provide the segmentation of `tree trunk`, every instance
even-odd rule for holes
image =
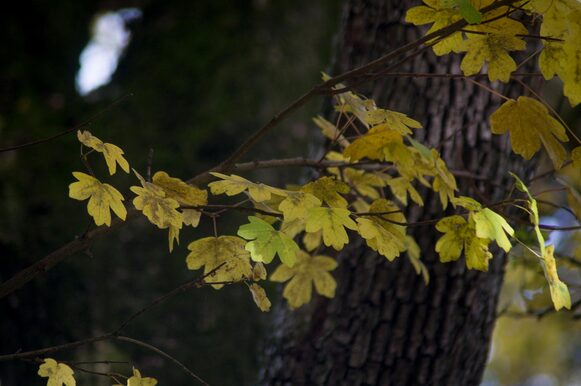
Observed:
[[[290,313],[284,303],[276,312],[272,335],[265,348],[260,383],[267,385],[464,385],[479,385],[485,367],[502,279],[505,257],[496,252],[488,273],[466,270],[464,257],[454,263],[440,264],[433,245],[441,235],[431,225],[407,228],[422,249],[422,259],[429,269],[431,280],[427,287],[403,255],[391,263],[366,247],[356,235],[351,235],[351,243],[338,255],[339,265],[335,273],[338,284],[336,296],[330,300],[318,297],[310,304]],[[491,136],[487,119],[500,103],[497,97],[465,80],[414,78],[389,78],[359,90],[364,94],[375,99],[379,106],[407,113],[424,123],[424,129],[416,131],[416,137],[432,146],[442,145],[441,152],[450,169],[461,169],[489,177],[491,181],[511,186],[505,178],[508,170],[523,174],[523,162],[511,155],[507,136]],[[403,22],[405,11],[415,3],[392,0],[349,0],[345,6],[342,33],[335,74],[358,66],[419,37],[422,31]],[[459,55],[439,57],[427,50],[398,71],[407,72],[458,73]],[[409,222],[441,216],[441,205],[433,192],[423,191],[425,208],[414,207],[406,213]],[[498,200],[506,191],[466,179],[458,179],[461,193],[491,200]]]

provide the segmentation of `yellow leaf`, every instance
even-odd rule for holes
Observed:
[[[419,193],[411,183],[411,180],[405,177],[397,177],[395,178],[390,178],[387,182],[394,196],[399,200],[405,205],[407,206],[408,201],[407,198],[408,194],[413,201],[422,207],[424,204],[423,199]]]
[[[429,272],[426,266],[420,259],[420,248],[412,237],[408,235],[405,242],[406,246],[407,254],[409,260],[417,274],[419,275],[421,274],[425,284],[428,285],[430,280]]]
[[[102,183],[97,179],[91,176],[81,172],[73,172],[73,176],[79,181],[69,185],[69,197],[78,200],[85,200],[89,198],[87,206],[88,213],[93,217],[96,225],[111,225],[111,216],[110,209],[121,219],[125,220],[127,212],[125,207],[122,202],[124,199],[121,193],[109,184]]]
[[[372,199],[376,199],[380,197],[380,194],[377,188],[382,188],[385,184],[384,180],[379,176],[373,173],[370,173],[363,170],[359,170],[351,168],[345,168],[343,172],[346,181],[347,181],[354,187],[356,191],[362,195]]]
[[[211,174],[214,176],[222,179],[222,181],[216,181],[209,184],[212,194],[216,195],[221,194],[225,194],[229,196],[233,196],[241,193],[247,190],[250,197],[257,202],[262,202],[271,199],[272,194],[283,196],[287,196],[284,190],[272,187],[261,183],[257,184],[237,175],[230,175],[230,176],[219,173],[212,172]]]
[[[322,234],[321,230],[316,232],[309,233],[305,233],[302,240],[305,247],[307,251],[313,251],[319,247],[321,245],[322,241]]]
[[[129,173],[129,165],[127,161],[123,156],[124,153],[122,149],[113,144],[102,142],[99,138],[95,137],[88,131],[84,131],[79,130],[77,133],[78,140],[84,145],[95,150],[96,151],[102,153],[105,159],[109,171],[111,175],[115,174],[117,164],[127,173]]]
[[[349,242],[348,236],[345,230],[345,227],[353,230],[357,229],[356,223],[349,217],[350,211],[343,208],[331,208],[321,207],[319,208],[311,208],[307,210],[306,227],[306,232],[310,233],[315,232],[322,231],[323,242],[326,246],[330,246],[337,250],[341,250],[345,244]]]
[[[45,358],[44,363],[39,366],[38,375],[42,377],[48,377],[47,386],[76,386],[76,382],[73,375],[74,371],[67,365],[63,363],[59,363],[51,358]]]
[[[170,254],[173,250],[174,242],[175,240],[179,246],[179,238],[180,228],[170,225],[169,227],[168,234],[169,250]]]
[[[137,195],[133,200],[134,206],[144,214],[149,220],[153,224],[161,229],[165,229],[171,226],[181,230],[183,219],[183,214],[176,209],[181,205],[175,199],[168,197],[163,189],[152,183],[143,181],[143,187],[133,186],[129,189]]]
[[[271,307],[271,303],[267,296],[265,291],[262,287],[254,283],[249,285],[249,289],[252,295],[253,300],[258,307],[262,312],[268,312]]]
[[[466,257],[466,264],[469,269],[475,269],[483,271],[488,271],[488,262],[492,258],[492,254],[488,250],[488,246],[490,240],[477,237],[473,221],[467,222],[462,216],[454,215],[441,219],[436,225],[436,229],[444,234],[437,242],[435,248],[440,257],[440,262],[448,262],[457,260],[460,256],[463,249]]]
[[[344,156],[347,157],[353,161],[357,161],[363,158],[366,158],[376,160],[382,160],[386,159],[385,148],[392,144],[399,144],[403,145],[403,138],[401,134],[395,130],[389,129],[384,125],[380,125],[371,128],[367,133],[359,137],[344,150]]]
[[[281,202],[277,208],[284,214],[285,221],[291,221],[299,218],[303,220],[306,216],[306,213],[309,208],[315,207],[321,205],[321,201],[312,194],[303,192],[288,192],[288,195]]]
[[[427,6],[419,6],[411,8],[407,11],[405,21],[416,25],[433,24],[426,34],[432,33],[462,19],[462,17],[458,9],[452,7],[450,1],[442,0],[423,0]],[[462,36],[460,32],[455,32],[434,45],[433,46],[434,53],[439,56],[447,54],[451,52],[459,52],[462,42]]]
[[[479,238],[494,240],[505,252],[509,252],[512,246],[506,234],[514,235],[514,230],[506,221],[503,217],[488,208],[485,208],[479,211],[470,213],[475,224],[476,236]]]
[[[529,32],[521,23],[506,17],[503,17],[492,22],[470,27],[470,29],[476,33],[467,33],[467,39],[462,43],[461,51],[467,51],[461,63],[461,69],[467,76],[479,73],[481,68],[487,63],[488,77],[490,81],[500,80],[504,82],[508,82],[511,74],[517,67],[515,62],[508,53],[509,51],[524,50],[526,46],[525,40],[515,35],[525,35]]]
[[[393,261],[402,252],[406,250],[406,241],[405,228],[390,221],[394,221],[400,223],[405,223],[405,216],[400,212],[384,214],[357,218],[358,228],[358,232],[366,241],[367,245],[380,254],[386,257],[389,261]],[[394,212],[400,209],[396,205],[384,199],[378,199],[371,204],[370,213],[377,213]]]
[[[296,259],[296,254],[299,250],[298,245],[288,236],[284,233],[275,229],[268,223],[254,216],[248,216],[250,223],[240,226],[237,234],[247,240],[253,240],[246,244],[245,249],[251,253],[252,260],[269,264],[277,253],[282,263],[289,266],[293,266]]]
[[[200,219],[201,215],[201,212],[193,209],[184,209],[183,211],[182,209],[183,222],[186,226],[187,225],[194,227],[198,227]]]
[[[455,178],[448,169],[443,159],[441,159],[438,153],[435,149],[432,149],[433,169],[435,173],[432,185],[433,190],[439,193],[440,200],[444,209],[446,209],[449,200],[454,199],[454,191],[458,190]]]
[[[344,208],[348,206],[347,201],[340,195],[349,193],[350,189],[347,184],[332,177],[322,177],[305,185],[301,189],[304,193],[309,193],[327,204],[331,207]]]
[[[545,276],[549,284],[550,292],[554,306],[557,311],[564,307],[570,310],[571,306],[571,298],[566,284],[561,281],[557,273],[556,262],[553,255],[554,251],[553,245],[548,245],[545,249],[545,253],[542,258],[542,265]]]
[[[554,165],[555,169],[559,169],[567,158],[567,153],[560,141],[568,142],[568,137],[565,129],[559,121],[549,115],[547,108],[537,100],[528,97],[520,96],[517,101],[512,99],[506,102],[491,115],[491,129],[494,134],[503,134],[509,131],[513,151],[528,160],[539,150],[542,143]]]
[[[374,110],[368,111],[367,121],[371,126],[380,125],[384,125],[385,127],[396,131],[402,135],[408,135],[412,134],[412,129],[418,129],[422,127],[421,123],[415,120],[410,118],[405,114],[398,112],[379,108]]]
[[[291,308],[297,308],[307,303],[311,300],[313,283],[318,294],[330,298],[334,297],[336,288],[336,281],[329,272],[333,270],[337,267],[337,262],[333,259],[327,256],[319,255],[312,257],[307,253],[303,251],[299,251],[297,255],[297,262],[292,268],[284,265],[280,265],[271,276],[270,280],[277,282],[285,282],[291,279],[285,286],[283,293],[283,297],[287,300]]]
[[[319,128],[320,128],[323,135],[329,139],[338,143],[343,147],[347,147],[350,143],[331,122],[320,116],[318,116],[312,119]]]
[[[156,379],[155,378],[147,377],[142,377],[140,371],[137,369],[133,368],[133,376],[128,379],[127,382],[127,386],[154,386],[158,383]]]
[[[164,171],[160,171],[153,174],[152,182],[163,189],[166,194],[166,196],[175,200],[183,206],[202,206],[207,204],[207,192],[190,185],[179,179],[171,177]]]
[[[207,237],[194,241],[187,246],[190,251],[186,259],[188,269],[192,270],[196,270],[204,266],[204,275],[219,267],[212,276],[206,279],[207,282],[236,282],[246,278],[253,278],[253,271],[250,262],[250,253],[244,249],[246,242],[241,238],[234,236],[221,236],[217,237]],[[211,286],[216,289],[222,288],[224,284],[215,284]]]

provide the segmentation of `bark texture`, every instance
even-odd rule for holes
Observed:
[[[288,312],[285,305],[276,311],[274,332],[264,351],[265,360],[260,377],[261,385],[426,385],[467,386],[480,384],[487,357],[505,260],[501,254],[496,253],[488,273],[466,270],[464,258],[452,264],[440,264],[433,246],[441,235],[431,226],[407,228],[422,249],[422,258],[431,273],[431,282],[427,287],[403,255],[392,263],[367,248],[352,234],[351,243],[338,257],[340,264],[335,274],[338,284],[336,297],[330,300],[318,298],[298,311]],[[512,185],[506,179],[506,171],[524,172],[521,160],[511,155],[508,137],[491,135],[487,119],[500,103],[499,99],[465,80],[398,78],[374,83],[361,91],[376,100],[380,106],[407,113],[423,122],[425,128],[416,132],[418,138],[436,147],[449,137],[440,150],[451,169],[461,169],[488,176],[494,183]],[[421,32],[418,28],[404,23],[405,10],[416,4],[394,0],[349,0],[345,6],[342,34],[335,73],[351,69],[419,37]],[[436,57],[427,50],[399,71],[445,73],[458,72],[459,56]],[[423,191],[425,208],[415,207],[406,214],[409,222],[441,216],[441,205],[434,193]],[[463,193],[497,200],[506,191],[466,179],[457,179]]]

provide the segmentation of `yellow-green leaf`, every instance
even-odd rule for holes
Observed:
[[[216,177],[220,178],[223,180],[213,182],[208,185],[213,195],[224,194],[229,196],[233,196],[241,193],[247,191],[250,198],[257,202],[262,202],[271,199],[272,194],[283,196],[286,196],[286,191],[260,183],[254,183],[242,177],[235,175],[225,175],[220,173],[212,172],[211,174]]]
[[[333,270],[337,267],[337,262],[333,259],[327,256],[319,255],[312,257],[307,253],[303,251],[299,251],[297,255],[297,262],[292,268],[285,265],[280,265],[271,276],[270,280],[277,282],[285,282],[291,279],[285,286],[283,293],[283,297],[287,300],[291,308],[297,308],[307,303],[311,300],[313,284],[318,294],[330,298],[334,297],[336,288],[336,281],[329,272]]]
[[[140,371],[137,369],[133,368],[133,376],[128,379],[127,382],[127,386],[153,386],[157,385],[158,381],[154,378],[148,377],[142,377]]]
[[[123,156],[124,153],[122,149],[113,144],[105,143],[98,138],[93,136],[89,131],[84,131],[79,130],[77,133],[78,140],[84,145],[95,150],[96,151],[102,153],[105,159],[110,174],[113,175],[116,171],[117,164],[127,173],[129,173],[129,165],[127,161]]]
[[[320,200],[323,201],[331,207],[346,208],[348,204],[346,200],[340,195],[343,194],[349,193],[350,189],[347,184],[332,177],[322,177],[307,184],[300,189],[304,192],[313,195]]]
[[[385,125],[380,125],[371,128],[367,133],[359,137],[344,150],[344,156],[349,158],[352,161],[357,161],[363,158],[366,158],[374,160],[382,160],[386,159],[385,148],[392,144],[399,144],[403,145],[403,136],[397,131],[389,128]]]
[[[89,198],[87,206],[88,213],[93,217],[96,225],[111,225],[111,216],[110,209],[121,219],[125,220],[127,212],[125,207],[122,202],[124,199],[121,193],[112,186],[106,183],[102,183],[97,179],[91,176],[81,172],[73,172],[73,176],[79,181],[69,185],[69,197],[78,200],[85,200]]]
[[[184,206],[202,206],[207,204],[207,191],[199,189],[177,178],[171,177],[164,171],[158,171],[153,175],[152,182],[156,185],[162,188],[165,192],[167,197],[174,199]]]
[[[175,199],[168,197],[163,189],[152,183],[143,181],[143,187],[133,186],[129,189],[137,195],[133,201],[134,206],[144,214],[149,220],[153,224],[162,230],[172,226],[181,230],[183,219],[183,214],[176,209],[181,205]]]
[[[553,245],[548,245],[545,249],[545,253],[542,258],[542,265],[545,276],[549,284],[550,292],[553,303],[556,310],[563,308],[571,309],[571,298],[566,284],[561,281],[557,273],[556,262],[553,255],[554,251]]]
[[[466,257],[466,264],[469,269],[475,269],[483,271],[488,271],[488,262],[492,258],[492,254],[488,250],[488,245],[491,240],[477,237],[475,227],[472,221],[467,222],[462,216],[454,215],[441,219],[436,225],[436,229],[445,234],[437,241],[435,249],[439,255],[442,262],[448,262],[457,260],[460,256],[463,249]]]
[[[357,218],[358,228],[358,232],[366,241],[367,245],[385,257],[391,262],[402,252],[406,250],[406,240],[405,229],[403,226],[395,224],[391,221],[398,223],[405,223],[405,218],[402,212],[395,212],[399,210],[397,206],[385,199],[378,199],[371,204],[370,213],[379,213],[394,212],[389,214],[373,215]]]
[[[490,23],[486,23],[469,28],[476,33],[467,33],[467,39],[462,42],[461,51],[467,51],[461,63],[461,69],[467,76],[479,73],[484,64],[487,63],[488,77],[490,81],[500,80],[507,83],[510,78],[510,75],[517,67],[516,63],[507,52],[511,51],[524,50],[526,46],[525,41],[516,35],[526,35],[529,31],[519,22],[505,17],[503,17]]]
[[[506,221],[503,217],[488,208],[485,208],[476,212],[472,212],[471,216],[475,224],[476,236],[479,238],[494,240],[506,253],[510,250],[512,246],[506,234],[514,235],[514,230]]]
[[[284,233],[273,228],[269,223],[254,216],[248,216],[250,223],[240,226],[237,234],[247,240],[253,240],[246,244],[245,249],[251,253],[252,260],[269,264],[277,253],[282,263],[289,266],[293,266],[296,260],[296,254],[299,250],[298,245],[288,236]]]
[[[337,250],[341,250],[345,244],[349,242],[348,236],[344,227],[354,230],[358,229],[356,223],[349,217],[350,211],[343,208],[332,208],[320,207],[318,208],[311,208],[307,210],[306,227],[306,232],[310,233],[315,232],[322,231],[323,242],[326,246],[330,246]]]
[[[48,377],[47,386],[76,386],[76,381],[73,376],[74,372],[69,366],[63,363],[59,363],[51,358],[45,358],[44,363],[39,366],[38,375],[42,377]]]
[[[512,99],[506,102],[491,115],[491,129],[494,134],[503,134],[509,131],[513,151],[528,160],[540,149],[542,143],[554,165],[555,169],[559,169],[567,158],[567,153],[560,141],[567,142],[568,138],[565,128],[559,121],[549,115],[547,108],[540,102],[532,98],[521,96],[516,101]]]
[[[309,208],[315,207],[321,205],[321,200],[312,194],[303,192],[291,192],[289,191],[287,196],[283,199],[277,208],[284,214],[285,221],[291,221],[297,219],[304,219]]]
[[[207,237],[194,241],[188,245],[188,249],[191,251],[185,259],[189,270],[197,270],[204,266],[204,274],[207,274],[219,267],[211,276],[206,279],[207,282],[236,282],[246,278],[253,278],[253,271],[250,261],[250,254],[245,248],[246,241],[236,236],[220,236],[218,237]],[[215,284],[211,287],[218,289],[222,288],[224,284]]]
[[[409,117],[405,114],[399,112],[376,108],[378,109],[368,111],[367,121],[371,126],[379,125],[383,125],[387,128],[392,129],[403,135],[408,135],[412,134],[412,129],[418,129],[422,127],[421,123]]]

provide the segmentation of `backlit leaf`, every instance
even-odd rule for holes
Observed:
[[[221,194],[225,194],[229,196],[233,196],[241,193],[247,191],[249,195],[254,201],[259,202],[266,201],[271,199],[272,194],[286,196],[286,191],[260,183],[254,183],[242,177],[235,175],[225,175],[220,173],[212,172],[213,176],[223,179],[220,181],[216,181],[209,184],[212,194],[216,195]]]
[[[503,134],[509,131],[513,151],[528,160],[539,150],[542,144],[553,162],[555,169],[559,169],[567,158],[567,153],[560,141],[567,142],[568,138],[565,128],[559,121],[549,115],[547,108],[540,102],[532,98],[521,96],[516,101],[512,99],[506,102],[491,115],[491,129],[494,134]]]
[[[331,207],[342,208],[346,208],[348,204],[346,200],[340,195],[349,193],[350,189],[347,184],[332,177],[322,177],[303,186],[301,190],[306,193],[309,193],[325,203]]]
[[[44,363],[39,366],[38,375],[42,377],[48,377],[47,386],[76,386],[76,381],[73,376],[74,372],[69,366],[63,363],[59,363],[51,358],[45,358]]]
[[[349,217],[350,211],[343,208],[332,208],[320,207],[318,208],[311,208],[307,210],[306,227],[306,232],[310,233],[315,232],[322,231],[323,242],[326,246],[330,246],[337,250],[341,250],[345,244],[349,242],[348,236],[345,228],[356,230],[358,225]]]
[[[249,285],[249,289],[251,293],[253,300],[259,309],[263,312],[268,312],[271,307],[271,303],[266,294],[265,290],[258,284],[253,283]]]
[[[83,145],[93,149],[98,152],[102,153],[105,159],[110,174],[113,175],[116,171],[117,164],[127,173],[129,173],[129,165],[127,161],[123,156],[124,153],[122,149],[113,144],[105,143],[98,138],[93,136],[89,131],[84,131],[78,130],[77,135],[78,139]]]
[[[207,282],[236,282],[246,278],[253,278],[253,269],[250,263],[250,253],[245,249],[246,241],[236,236],[220,236],[218,237],[207,237],[194,241],[187,246],[190,251],[186,259],[187,267],[191,270],[197,270],[204,266],[204,274],[207,274],[219,267],[214,274],[206,279]],[[222,288],[224,284],[213,284],[212,287],[216,289]]]
[[[78,200],[85,200],[89,198],[87,206],[88,213],[93,217],[96,225],[111,225],[111,216],[110,209],[121,219],[125,220],[127,212],[125,207],[122,202],[124,199],[121,193],[112,186],[106,183],[102,183],[97,179],[91,176],[81,172],[73,172],[73,175],[78,181],[69,185],[69,197]]]
[[[294,265],[299,247],[289,236],[282,232],[274,229],[270,224],[254,216],[248,216],[250,223],[240,226],[237,234],[247,240],[253,240],[246,244],[245,249],[251,253],[252,260],[269,264],[277,253],[283,264],[290,266]]]
[[[292,268],[285,265],[280,265],[270,277],[270,281],[281,282],[285,282],[291,279],[285,286],[283,293],[283,297],[287,300],[291,308],[297,308],[309,302],[312,296],[312,290],[313,284],[318,294],[330,298],[334,297],[336,288],[336,281],[329,272],[333,270],[337,267],[337,261],[327,256],[318,255],[312,257],[307,253],[303,251],[298,251],[296,264]]]

